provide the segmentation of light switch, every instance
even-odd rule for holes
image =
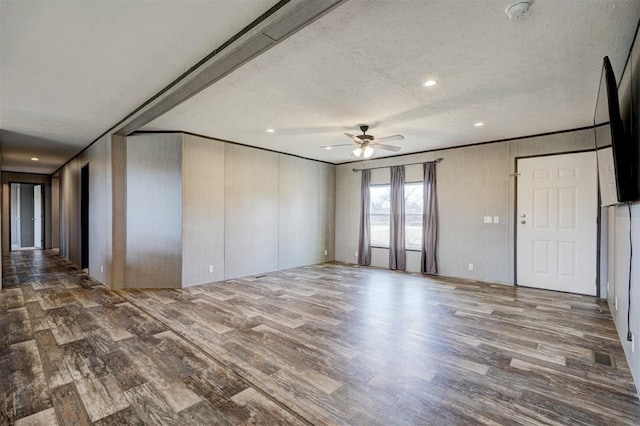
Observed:
[[[492,223],[492,217],[490,216],[484,216],[484,222],[485,224],[489,224]]]

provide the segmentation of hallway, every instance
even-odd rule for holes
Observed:
[[[91,279],[85,274],[78,270],[76,266],[70,261],[58,255],[56,250],[20,250],[2,254],[2,288],[13,288],[24,285],[29,285],[38,280],[45,280],[52,285],[56,283],[56,276],[64,276],[68,279],[71,276],[75,276],[74,281],[84,287],[92,287],[101,284]]]

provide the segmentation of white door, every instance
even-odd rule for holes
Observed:
[[[42,204],[41,185],[34,185],[34,215],[33,219],[34,233],[34,247],[38,248],[42,248]]]
[[[517,285],[583,294],[596,295],[597,231],[597,168],[595,152],[587,152],[522,159],[518,159],[517,166],[519,174],[517,180]]]

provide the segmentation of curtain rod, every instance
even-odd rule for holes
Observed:
[[[442,158],[437,158],[436,160],[432,161],[426,161],[403,164],[400,165],[404,166],[422,164],[430,162],[434,162],[438,163],[442,161],[444,159]],[[372,170],[374,169],[389,168],[394,166],[380,166],[378,167],[374,167],[361,169],[353,168],[352,171],[354,172],[366,170]]]

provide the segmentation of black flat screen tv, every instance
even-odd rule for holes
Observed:
[[[638,149],[632,138],[626,135],[621,117],[616,80],[609,58],[604,56],[602,72],[594,116],[594,126],[597,156],[601,206],[609,206],[625,202],[637,201],[640,197]]]

